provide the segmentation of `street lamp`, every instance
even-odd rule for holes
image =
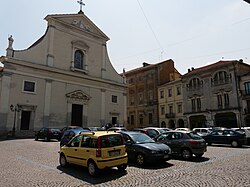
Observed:
[[[15,137],[16,123],[15,125],[16,121],[16,112],[20,112],[21,111],[21,107],[17,104],[15,107],[12,103],[10,106],[10,109],[13,113],[14,111],[14,119],[12,131],[12,137]]]

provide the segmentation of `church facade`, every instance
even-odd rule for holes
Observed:
[[[12,46],[13,40],[12,35],[9,39],[9,44],[6,55],[0,58],[0,62],[5,65],[0,70],[0,131],[3,132],[14,130],[19,131],[30,131],[37,130],[42,127],[62,127],[70,125],[76,125],[85,127],[90,126],[100,126],[108,123],[126,125],[127,116],[126,111],[126,91],[127,87],[124,76],[119,75],[113,67],[109,59],[107,51],[107,42],[109,39],[81,10],[78,14],[65,14],[49,15],[44,18],[48,22],[45,34],[27,49],[23,50],[14,50]]]

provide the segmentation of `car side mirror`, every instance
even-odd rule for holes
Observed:
[[[131,140],[127,140],[125,143],[125,145],[131,146],[133,144]]]

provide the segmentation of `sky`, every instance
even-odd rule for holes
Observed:
[[[242,0],[83,0],[83,11],[86,16],[91,19],[93,23],[107,35],[110,39],[107,43],[109,57],[112,64],[117,72],[128,71],[142,66],[143,61],[153,65],[168,59],[172,59],[175,63],[175,68],[182,74],[187,73],[188,69],[193,67],[197,68],[223,60],[237,60],[242,59],[245,63],[250,64],[250,5]],[[43,19],[50,14],[67,14],[78,13],[80,6],[76,0],[44,0],[40,1],[28,0],[1,0],[0,5],[1,9],[0,14],[0,56],[6,55],[6,49],[8,46],[8,36],[12,35],[14,40],[13,47],[16,50],[26,49],[42,36],[46,32],[47,22]]]

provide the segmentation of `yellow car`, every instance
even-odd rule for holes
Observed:
[[[59,158],[60,166],[65,167],[70,163],[79,165],[84,166],[88,168],[88,173],[92,176],[96,176],[99,169],[103,169],[109,167],[118,167],[118,170],[124,170],[127,168],[127,164],[128,160],[123,138],[121,134],[115,132],[99,131],[94,132],[83,132],[78,135],[74,137],[65,145],[61,147],[59,152],[60,156]]]

